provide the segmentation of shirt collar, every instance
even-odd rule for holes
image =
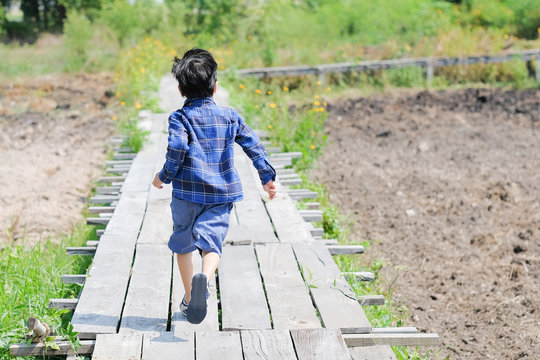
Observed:
[[[212,97],[205,97],[201,98],[190,98],[186,99],[184,103],[184,107],[188,107],[209,105],[211,104],[216,105]]]

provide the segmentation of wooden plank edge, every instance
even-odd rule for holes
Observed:
[[[348,347],[374,346],[375,345],[406,346],[438,346],[440,343],[438,334],[426,334],[422,333],[412,334],[388,334],[372,333],[370,334],[343,334],[343,337]]]
[[[68,309],[72,310],[76,308],[78,301],[79,300],[75,298],[72,298],[68,299],[50,299],[49,301],[49,305],[48,307],[52,309]]]
[[[59,346],[60,350],[55,350],[48,348],[42,343],[33,343],[29,345],[25,343],[15,344],[10,345],[9,350],[11,356],[30,356],[34,355],[40,356],[63,355],[86,354],[91,354],[94,350],[95,344],[95,340],[80,340],[80,346],[75,352],[73,349],[70,341],[54,341]]]
[[[362,296],[358,296],[357,299],[358,303],[363,306],[380,305],[384,305],[385,303],[385,299],[383,295],[366,295]]]
[[[65,274],[60,277],[62,282],[66,284],[83,284],[86,280],[87,276],[82,274]]]
[[[364,253],[364,247],[361,245],[327,245],[327,248],[332,255],[358,254],[363,253]]]

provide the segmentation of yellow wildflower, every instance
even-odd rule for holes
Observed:
[[[243,84],[241,84],[239,85],[240,89],[244,90],[245,89],[245,85]]]
[[[317,85],[321,85],[321,81],[320,80],[316,82]]]
[[[319,106],[320,104],[320,102],[319,101],[315,101],[314,104],[315,106]]]
[[[313,144],[311,144],[310,147],[313,151],[315,149],[315,145]]]
[[[250,35],[248,35],[247,38],[248,40],[252,40],[252,36]]]
[[[116,97],[119,97],[120,96],[120,92],[117,91],[115,94]]]
[[[269,124],[267,125],[268,129],[272,129],[272,125]]]
[[[144,73],[145,72],[145,68],[144,67],[140,69],[141,73]]]
[[[317,95],[314,95],[315,100],[316,99],[319,99],[320,97],[320,96],[316,94]]]
[[[508,40],[509,39],[509,35],[507,34],[505,34],[504,37],[505,40]]]
[[[140,62],[140,58],[136,58],[135,60],[136,62]]]
[[[140,103],[136,103],[136,107],[137,109],[141,109],[141,107],[142,107]]]
[[[289,88],[285,86],[283,87],[283,91],[288,92],[289,90]]]
[[[121,106],[125,106],[125,102],[123,101],[121,101],[120,104]]]
[[[270,108],[274,109],[275,107],[276,109],[276,104],[275,103],[271,103],[269,104]]]
[[[120,77],[120,74],[118,73],[115,74],[116,77]]]
[[[268,90],[267,93],[269,95],[273,94],[272,93],[272,91]]]
[[[147,37],[145,40],[146,42],[150,42],[151,40],[151,39]]]
[[[112,120],[115,121],[117,120],[117,116],[113,115],[115,116],[112,116]]]
[[[260,89],[256,89],[255,92],[260,95],[261,93],[262,95],[262,91]]]
[[[326,101],[325,103],[324,101],[323,104],[326,108],[327,104]]]
[[[331,88],[329,87],[327,87],[326,91],[329,92],[331,91]]]
[[[405,49],[407,50],[405,51],[410,51],[411,49],[412,48],[408,45],[406,45]]]
[[[259,107],[259,105],[255,105],[255,109],[258,109]]]

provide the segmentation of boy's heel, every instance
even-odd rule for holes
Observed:
[[[192,280],[191,293],[191,299],[189,304],[189,308],[187,312],[187,321],[194,324],[198,324],[203,321],[206,316],[207,312],[207,275],[200,273],[194,276]]]

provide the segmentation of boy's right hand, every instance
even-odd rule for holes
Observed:
[[[267,184],[263,185],[263,190],[269,194],[270,201],[271,200],[277,196],[277,188],[273,181],[271,179]]]
[[[162,189],[163,187],[163,183],[160,179],[159,177],[159,173],[156,173],[154,179],[152,183],[153,186],[159,189]]]

